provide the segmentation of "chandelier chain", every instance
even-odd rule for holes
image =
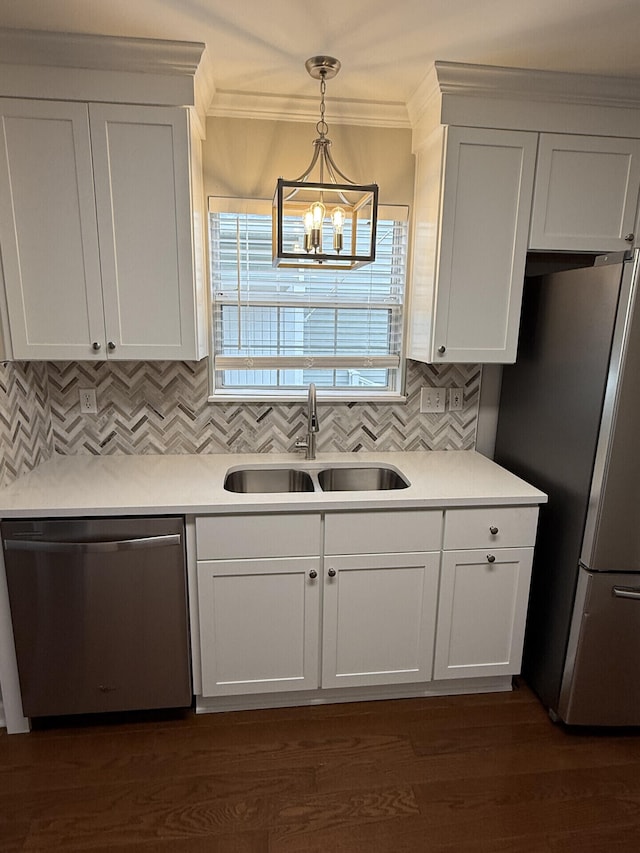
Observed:
[[[326,78],[325,74],[321,72],[320,87],[321,100],[320,103],[320,119],[316,125],[316,129],[322,139],[325,137],[328,130],[328,126],[325,119],[325,102],[326,82]]]

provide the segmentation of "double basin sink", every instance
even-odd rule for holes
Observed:
[[[223,487],[228,491],[238,493],[296,493],[348,491],[369,491],[392,490],[407,488],[410,484],[401,472],[390,466],[365,465],[329,466],[316,469],[310,466],[306,468],[283,467],[241,467],[228,470]]]

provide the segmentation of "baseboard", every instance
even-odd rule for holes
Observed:
[[[509,676],[435,681],[424,684],[396,685],[387,685],[372,687],[324,689],[263,694],[208,697],[196,696],[196,713],[217,713],[229,711],[252,710],[285,707],[307,706],[364,701],[379,701],[384,700],[500,692],[512,691],[513,676]]]

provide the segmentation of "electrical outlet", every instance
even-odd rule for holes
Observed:
[[[420,408],[420,413],[441,413],[445,411],[445,401],[446,389],[429,387],[421,387]]]
[[[96,389],[79,389],[80,411],[84,414],[97,414],[97,408]]]
[[[464,389],[462,388],[453,387],[448,390],[448,407],[450,411],[459,411],[463,409],[464,395]]]

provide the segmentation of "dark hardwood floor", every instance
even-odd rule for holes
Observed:
[[[26,735],[0,736],[0,851],[177,851],[205,853],[489,853],[613,853],[640,851],[640,732],[570,731],[554,724],[524,684],[513,693],[379,702],[196,716],[190,712],[96,721],[59,721]]]

